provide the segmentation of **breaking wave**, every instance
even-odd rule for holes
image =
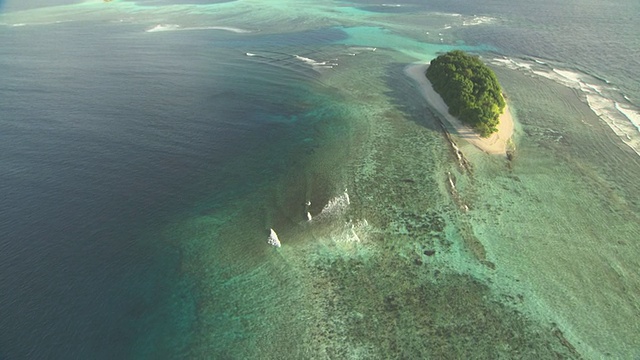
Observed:
[[[322,211],[315,218],[319,220],[326,218],[334,217],[343,214],[347,209],[350,204],[350,198],[348,194],[347,189],[345,189],[344,193],[329,200],[327,204],[324,206]]]
[[[491,17],[485,16],[474,16],[468,19],[464,19],[462,25],[465,26],[474,26],[493,23],[496,19]]]
[[[338,64],[334,62],[324,61],[319,61],[309,58],[297,55],[294,55],[295,58],[311,66],[314,70],[319,71],[323,69],[330,69],[338,65]]]
[[[159,24],[155,26],[144,31],[151,33],[155,32],[178,31],[186,31],[209,30],[219,30],[231,32],[236,33],[251,33],[252,31],[244,29],[232,27],[220,26],[212,26],[190,27],[183,27],[177,24]]]
[[[367,235],[371,228],[366,219],[352,219],[345,216],[350,205],[351,201],[346,188],[343,193],[329,200],[320,213],[314,217],[313,222],[317,224],[324,224],[323,230],[316,230],[320,234],[322,238],[326,238],[338,243],[359,243],[366,240]]]
[[[547,61],[536,59],[493,58],[492,63],[496,65],[525,72],[546,78],[563,85],[577,90],[583,95],[586,102],[592,111],[613,130],[616,135],[640,156],[640,109],[632,103],[627,96],[605,79],[601,79],[575,70],[564,69],[552,65]]]

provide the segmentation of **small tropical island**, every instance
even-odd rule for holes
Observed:
[[[431,61],[426,74],[435,91],[439,93],[448,107],[449,113],[475,129],[481,136],[485,138],[498,131],[499,117],[503,111],[506,104],[503,98],[501,88],[494,72],[483,63],[477,56],[473,56],[459,50],[455,50],[439,56]]]
[[[489,154],[505,154],[507,150],[507,144],[510,140],[513,133],[513,121],[495,73],[481,61],[479,57],[471,55],[459,50],[455,50],[441,55],[434,59],[428,64],[412,64],[405,69],[406,74],[418,83],[425,98],[431,106],[441,113],[458,135]]]

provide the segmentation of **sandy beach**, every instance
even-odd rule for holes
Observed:
[[[448,122],[455,130],[455,134],[477,147],[483,151],[490,154],[506,154],[507,148],[507,144],[513,135],[514,127],[513,121],[508,104],[501,115],[498,127],[498,131],[487,138],[482,138],[470,127],[464,124],[455,117],[449,114],[448,107],[439,94],[433,89],[431,84],[425,75],[428,64],[413,64],[405,67],[405,73],[415,81],[419,86],[422,94],[429,104],[437,110]]]

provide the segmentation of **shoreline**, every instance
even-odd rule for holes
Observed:
[[[486,153],[491,154],[507,154],[507,143],[511,140],[514,130],[514,125],[512,116],[510,111],[508,103],[499,118],[498,131],[487,138],[482,138],[470,127],[464,124],[457,118],[449,114],[448,107],[442,98],[433,88],[425,73],[430,64],[409,64],[404,70],[405,74],[415,81],[419,85],[421,93],[426,101],[441,114],[454,129],[457,136],[464,139]]]

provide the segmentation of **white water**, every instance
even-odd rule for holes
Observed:
[[[318,220],[332,217],[343,214],[347,209],[350,204],[350,199],[348,194],[346,190],[340,195],[333,198],[324,206],[322,211],[316,217]]]
[[[496,19],[491,17],[483,16],[475,16],[471,18],[463,20],[463,26],[475,26],[479,25],[492,23],[496,21]]]
[[[187,31],[210,30],[219,30],[231,32],[236,33],[250,33],[253,31],[244,29],[232,27],[220,26],[210,26],[188,27],[183,27],[177,24],[159,24],[145,31],[149,33],[159,32],[176,31]]]
[[[319,61],[309,58],[297,55],[294,55],[295,58],[305,63],[306,64],[311,65],[312,69],[317,70],[315,71],[320,71],[323,69],[330,69],[338,65],[338,64],[334,62],[324,61]]]
[[[493,64],[525,72],[548,79],[581,92],[590,108],[602,121],[606,123],[623,142],[640,155],[640,108],[630,102],[628,97],[607,81],[600,80],[592,76],[573,70],[569,70],[550,66],[548,61],[534,59],[533,61],[509,58],[496,58],[491,60]]]
[[[268,244],[277,247],[281,247],[281,244],[277,234],[276,233],[273,229],[270,229],[270,234],[267,241]]]

